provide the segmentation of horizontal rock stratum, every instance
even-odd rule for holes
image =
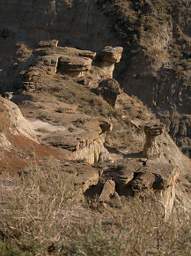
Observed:
[[[164,208],[165,220],[169,219],[177,196],[182,198],[182,204],[185,205],[184,198],[183,185],[177,185],[177,181],[187,174],[191,165],[189,160],[179,150],[167,133],[164,126],[138,99],[131,97],[123,91],[120,85],[113,77],[114,68],[116,63],[120,62],[123,51],[123,47],[114,47],[108,46],[97,52],[90,51],[69,47],[59,47],[57,39],[50,41],[41,41],[36,48],[32,49],[22,44],[17,46],[17,64],[14,69],[16,79],[20,83],[19,89],[12,93],[10,98],[10,91],[2,94],[13,101],[4,98],[0,98],[2,124],[0,137],[2,152],[1,156],[2,168],[7,161],[6,170],[12,170],[14,165],[17,171],[35,161],[39,164],[51,157],[60,162],[69,170],[73,165],[77,170],[76,174],[71,170],[76,186],[79,191],[79,200],[83,200],[85,195],[93,187],[99,191],[101,185],[102,189],[97,200],[107,205],[114,196],[120,202],[120,196],[137,196],[153,191]],[[129,153],[122,153],[122,147]],[[17,105],[11,101],[15,102],[21,107],[22,113]]]

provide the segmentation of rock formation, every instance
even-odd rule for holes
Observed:
[[[91,59],[83,57],[72,57],[74,58],[68,57],[60,57],[58,60],[58,67],[57,71],[61,73],[61,74],[65,74],[76,77],[81,77],[85,74],[83,73],[86,72],[90,70],[91,69],[92,61]]]
[[[127,230],[132,230],[132,237],[134,246],[134,229],[138,235],[137,226],[141,227],[142,233],[137,254],[153,254],[150,250],[144,249],[146,243],[156,250],[156,254],[175,254],[182,241],[177,246],[171,238],[168,242],[165,237],[174,234],[175,239],[185,233],[182,215],[186,214],[186,226],[191,212],[191,161],[178,149],[177,144],[187,155],[191,154],[191,119],[190,66],[191,52],[190,13],[191,7],[188,1],[146,0],[125,1],[121,0],[65,0],[23,1],[8,0],[0,2],[0,109],[0,192],[1,216],[6,218],[0,225],[1,240],[6,249],[13,245],[30,254],[34,248],[35,255],[56,254],[64,254],[69,244],[63,235],[65,228],[71,236],[72,248],[69,253],[77,253],[80,245],[80,254],[87,255],[98,248],[98,252],[126,255],[134,255],[134,248],[130,253],[125,243],[132,239],[126,236]],[[87,231],[88,239],[84,240],[86,234],[80,237],[75,245],[76,232],[79,224],[80,231]],[[20,196],[24,192],[24,204],[15,204],[15,190]],[[121,244],[114,240],[114,252],[111,237],[118,231]],[[40,239],[36,235],[39,230],[45,226],[45,236]],[[176,226],[173,230],[169,229],[172,219],[176,219]],[[19,207],[25,210],[24,217],[17,215]],[[54,226],[54,232],[47,233],[47,220],[49,229]],[[32,232],[22,232],[28,229],[29,221]],[[98,230],[94,231],[95,224],[98,219]],[[14,222],[9,225],[8,214]],[[69,232],[74,220],[75,228]],[[175,250],[171,253],[170,247],[175,245]],[[38,169],[43,177],[38,179]],[[177,216],[182,224],[179,229]],[[101,244],[107,250],[99,250]],[[162,242],[167,249],[163,252]],[[125,253],[121,253],[120,249],[124,247]],[[22,225],[17,223],[22,217]],[[56,218],[60,219],[61,223],[56,223]],[[9,202],[10,212],[6,211]],[[151,224],[152,233],[148,228]],[[31,192],[28,185],[32,186]],[[61,233],[57,232],[60,227]]]
[[[160,157],[161,152],[160,151],[161,149],[159,148],[158,141],[157,137],[161,135],[163,132],[163,125],[156,125],[158,124],[154,125],[145,126],[144,129],[146,137],[146,140],[143,151],[144,156],[148,159],[151,159]]]
[[[66,158],[66,155],[58,150],[52,148],[41,144],[33,127],[30,121],[25,118],[21,112],[18,106],[9,100],[0,97],[0,118],[1,122],[0,127],[0,159],[1,171],[9,173],[11,172],[15,173],[19,172],[24,168],[47,157],[52,157],[56,159]]]
[[[29,0],[27,4],[22,1],[19,8],[15,1],[7,0],[9,1],[1,3],[1,26],[0,30],[2,50],[1,53],[1,67],[3,70],[0,74],[0,79],[4,80],[5,76],[10,79],[7,67],[10,62],[16,61],[11,58],[14,54],[15,44],[22,41],[28,45],[35,45],[41,40],[41,46],[57,46],[57,41],[51,45],[50,39],[54,38],[58,38],[61,45],[71,45],[79,48],[90,49],[99,53],[104,52],[105,56],[111,56],[111,51],[108,47],[103,51],[100,50],[106,45],[120,45],[124,47],[124,57],[116,73],[116,78],[120,80],[122,86],[129,94],[138,96],[148,106],[157,113],[161,120],[166,119],[166,123],[173,127],[177,123],[177,129],[188,126],[186,120],[182,117],[186,115],[190,123],[190,61],[190,27],[189,22],[190,2],[177,0],[170,2],[166,0],[162,2],[153,0],[140,2],[124,3],[120,0],[110,1],[101,0],[95,1],[88,1],[84,0],[80,1],[75,0],[71,1],[58,0],[39,3]],[[178,132],[174,133],[174,129],[169,129],[170,134],[183,151],[189,153],[189,149],[191,142],[189,128],[184,136],[180,136]],[[179,119],[172,119],[170,112],[172,108],[179,115]],[[111,68],[103,68],[111,75]],[[144,87],[144,93],[139,89]],[[158,25],[160,30],[155,30]],[[43,42],[49,40],[49,44]]]
[[[106,80],[102,80],[96,90],[96,92],[97,94],[102,96],[110,105],[114,107],[118,96],[121,92],[120,86],[118,82],[114,79],[108,79]]]
[[[9,133],[15,136],[24,136],[36,142],[37,142],[37,138],[35,133],[29,121],[26,120],[23,116],[20,110],[17,105],[10,101],[1,97],[0,98],[1,118],[1,122],[0,130],[3,138],[5,139],[6,135]]]
[[[85,83],[92,87],[96,87],[98,83],[104,79],[112,78],[115,66],[115,64],[119,62],[121,58],[123,49],[122,47],[107,47],[97,54],[96,52],[83,50],[78,49],[69,47],[60,47],[57,40],[53,40],[49,41],[43,41],[39,42],[38,47],[31,52],[25,48],[25,52],[30,52],[28,56],[26,54],[24,58],[22,52],[22,59],[21,56],[21,52],[23,48],[23,44],[20,45],[17,51],[18,62],[21,62],[21,65],[18,64],[16,70],[15,70],[18,81],[22,81],[26,90],[30,90],[34,89],[37,84],[40,89],[40,85],[44,83],[45,76],[50,75],[54,76],[55,74],[72,77],[76,79],[84,79],[87,81]],[[23,66],[23,62],[25,63]]]
[[[92,123],[91,126],[92,130],[88,131],[90,132],[89,136],[87,133],[83,135],[82,133],[81,137],[77,143],[76,147],[72,155],[72,159],[77,160],[85,161],[89,163],[90,164],[94,164],[100,162],[108,161],[111,160],[110,155],[108,151],[105,147],[104,145],[106,138],[107,134],[112,131],[112,126],[110,123],[103,121],[105,122],[103,122],[99,124],[100,129],[100,133],[99,130],[97,133],[95,132],[96,128],[96,122],[92,127]]]
[[[156,195],[164,206],[165,218],[168,219],[172,211],[175,202],[176,186],[179,170],[186,172],[190,165],[164,131],[164,126],[156,121],[156,117],[137,99],[129,96],[121,89],[119,83],[113,78],[114,66],[121,60],[123,48],[119,47],[106,47],[102,50],[97,52],[69,47],[59,47],[57,39],[49,41],[41,41],[37,48],[31,49],[26,48],[21,44],[17,50],[17,64],[14,69],[15,75],[20,86],[19,90],[15,90],[11,100],[19,103],[24,114],[28,117],[28,122],[24,119],[14,103],[2,98],[3,105],[8,104],[7,110],[11,115],[10,128],[14,134],[28,139],[37,150],[44,150],[42,156],[52,155],[64,165],[63,170],[71,174],[76,188],[79,193],[79,201],[83,200],[89,192],[95,195],[94,190],[98,193],[98,202],[102,202],[104,205],[109,204],[115,199],[121,204],[120,197],[124,196],[130,198],[138,196],[144,198],[150,191]],[[19,147],[17,143],[13,144],[8,135],[4,132],[0,137],[0,144],[9,151],[14,147]],[[29,157],[26,151],[21,151],[25,156]],[[185,133],[182,127],[181,134]],[[143,142],[145,147],[142,152]],[[41,143],[49,145],[41,145]]]
[[[101,67],[102,68],[103,78],[104,76],[112,79],[113,78],[113,74],[116,62],[117,63],[119,63],[122,57],[123,49],[122,47],[114,47],[114,48],[110,46],[106,46],[102,51],[98,53],[95,62],[96,60],[97,65]]]
[[[107,180],[106,183],[105,183],[100,196],[99,198],[99,202],[102,203],[108,203],[110,201],[110,197],[114,195],[115,191],[115,182],[111,180]]]
[[[172,174],[168,179],[167,181],[166,179],[165,189],[161,190],[162,202],[164,206],[165,212],[165,219],[166,221],[169,220],[170,217],[173,210],[174,204],[175,204],[176,194],[177,194],[176,192],[178,179],[180,176],[180,170],[176,167],[174,167]]]

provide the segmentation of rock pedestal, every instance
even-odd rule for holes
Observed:
[[[143,151],[144,157],[148,159],[152,159],[160,157],[160,150],[159,146],[157,142],[157,138],[163,133],[164,129],[163,125],[157,124],[153,125],[146,125],[144,128],[145,134],[146,136],[146,140]]]
[[[102,72],[106,74],[104,75],[109,78],[113,78],[113,73],[115,68],[115,64],[120,62],[122,56],[123,50],[123,48],[121,47],[116,47],[106,46],[101,52],[97,54],[97,58],[96,59],[97,65],[102,68]]]
[[[113,64],[121,62],[120,61],[122,56],[123,48],[121,47],[116,47],[106,46],[106,48],[105,46],[101,52],[100,51],[99,57],[98,55],[100,61],[103,63]]]

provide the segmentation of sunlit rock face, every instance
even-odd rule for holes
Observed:
[[[23,44],[17,44],[17,65],[14,70],[16,76],[15,81],[18,81],[19,86],[23,85],[26,90],[34,90],[38,88],[43,84],[45,79],[50,76],[60,75],[60,79],[66,77],[66,76],[81,82],[90,87],[97,87],[102,80],[112,79],[116,64],[120,62],[122,56],[123,48],[121,47],[116,47],[108,46],[97,52],[87,50],[83,50],[71,47],[66,47],[58,46],[58,40],[50,40],[46,41],[40,41],[36,48],[32,49]],[[110,88],[112,83],[110,82]]]
[[[106,121],[99,122],[95,121],[93,121],[86,124],[88,129],[87,132],[81,134],[80,138],[76,138],[76,144],[73,152],[71,155],[71,159],[74,160],[79,160],[84,161],[90,164],[95,164],[101,162],[105,162],[110,161],[112,160],[109,153],[104,144],[105,144],[106,137],[108,133],[112,131],[112,124]]]
[[[95,0],[90,1],[84,0],[45,0],[40,2],[31,0],[25,1],[7,0],[2,0],[0,4],[0,70],[7,66],[15,51],[15,44],[20,41],[27,43],[27,45],[32,46],[36,45],[40,40],[48,40],[56,38],[60,41],[60,45],[69,46],[96,51],[100,51],[107,45],[124,47],[123,60],[117,70],[115,78],[119,78],[122,85],[129,94],[138,96],[142,101],[156,112],[169,128],[169,132],[180,148],[188,155],[190,155],[191,136],[189,130],[191,117],[190,119],[190,62],[191,53],[190,40],[190,13],[191,7],[189,1],[184,0],[166,1],[141,1],[136,2],[116,0],[115,1]],[[112,70],[111,66],[104,69],[112,75]],[[178,118],[173,118],[172,111],[177,114]],[[182,136],[182,126],[186,130]],[[139,89],[144,87],[144,93]],[[76,64],[80,63],[73,59]],[[0,72],[0,81],[1,77],[2,72]],[[66,62],[64,59],[64,66]]]
[[[4,145],[10,146],[8,139],[10,135],[15,136],[23,136],[28,138],[33,141],[37,142],[37,138],[35,133],[29,121],[26,120],[23,116],[20,110],[17,105],[10,101],[1,97],[0,98],[1,123],[0,130],[1,134],[1,141],[4,142]]]

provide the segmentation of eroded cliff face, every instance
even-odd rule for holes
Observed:
[[[126,56],[124,56],[124,62],[121,67],[121,72],[119,75],[121,82],[128,93],[138,96],[142,100],[155,111],[162,120],[165,120],[170,133],[180,147],[189,153],[190,143],[190,136],[189,127],[191,109],[190,108],[190,59],[191,55],[190,20],[190,14],[191,7],[189,1],[131,1],[128,3],[118,0],[112,2],[99,0],[98,4],[102,10],[110,20],[113,30],[120,38],[126,50]]]
[[[16,41],[27,41],[30,43],[39,42],[37,41],[58,38],[63,45],[65,44],[84,48],[85,49],[99,49],[105,45],[105,42],[112,42],[117,41],[113,35],[109,31],[109,23],[102,13],[96,6],[96,1],[60,0],[47,0],[39,2],[31,0],[25,1],[8,0],[8,1],[0,1],[1,17],[1,25],[0,29],[2,38],[3,36]]]
[[[82,196],[93,186],[101,186],[100,201],[108,201],[115,194],[130,196],[144,193],[150,190],[158,195],[164,207],[165,217],[169,218],[177,198],[185,199],[184,183],[188,182],[184,177],[189,173],[190,161],[184,157],[170,138],[154,115],[137,99],[126,94],[123,89],[132,94],[136,95],[160,115],[164,109],[164,122],[169,122],[170,133],[174,132],[174,138],[179,140],[178,133],[186,146],[189,142],[189,120],[186,124],[186,131],[184,119],[180,133],[178,118],[176,130],[173,126],[175,111],[182,119],[184,112],[189,118],[189,86],[185,91],[180,76],[174,81],[175,75],[168,74],[177,74],[177,60],[181,60],[182,44],[174,43],[178,48],[177,52],[172,52],[175,34],[172,20],[167,18],[160,25],[160,35],[156,28],[160,10],[159,6],[146,1],[133,1],[123,6],[121,1],[50,1],[38,3],[34,1],[23,2],[7,1],[2,3],[2,10],[6,9],[1,18],[9,17],[1,31],[2,52],[6,47],[11,49],[16,42],[22,41],[15,50],[16,54],[2,54],[1,64],[2,66],[1,75],[6,83],[2,83],[1,91],[5,98],[8,91],[14,91],[11,100],[20,106],[25,117],[29,120],[43,150],[43,156],[52,155],[66,164],[64,171],[68,163],[70,170],[77,165],[80,171],[75,173],[76,182],[81,188]],[[91,165],[101,164],[100,169],[93,169],[90,175],[85,167],[86,172],[81,172],[85,163]],[[2,135],[0,141],[9,151],[11,143]],[[21,126],[22,117],[16,125],[22,134],[27,125]],[[181,184],[177,193],[176,188],[179,174],[181,178]],[[165,2],[162,6],[166,12],[171,6]],[[121,87],[112,77],[121,79]],[[74,48],[74,46],[90,49],[84,50]],[[187,34],[185,47],[189,47]],[[184,74],[183,69],[180,74],[189,77],[189,73]],[[115,65],[120,62],[123,57],[116,72]],[[188,101],[179,101],[186,96]],[[118,172],[122,164],[122,175]],[[110,41],[113,46],[106,46]],[[57,40],[41,40],[53,38]],[[19,148],[21,144],[14,144]],[[29,153],[24,150],[25,156]],[[12,77],[12,83],[8,80]],[[20,143],[24,142],[23,137]]]
[[[9,155],[6,160],[5,152],[12,152],[13,165],[8,164],[6,170],[12,169],[15,160],[22,161],[21,153],[29,160],[22,165],[30,165],[31,158],[28,150],[32,150],[40,163],[47,164],[43,157],[52,157],[61,163],[62,171],[69,173],[74,181],[76,191],[78,191],[79,201],[83,200],[90,194],[97,198],[97,203],[107,208],[113,197],[117,197],[118,203],[121,204],[121,195],[130,198],[145,196],[150,192],[154,194],[163,208],[163,212],[166,221],[170,217],[178,198],[182,199],[181,206],[189,211],[190,202],[185,206],[184,199],[188,192],[184,191],[186,181],[185,176],[189,174],[190,162],[179,150],[170,138],[161,122],[135,97],[130,97],[113,77],[113,73],[117,63],[122,59],[123,48],[107,46],[99,51],[82,50],[71,47],[60,47],[57,40],[39,41],[37,48],[30,48],[24,44],[17,45],[17,64],[14,69],[14,77],[20,87],[12,93],[4,91],[2,95],[7,98],[0,101],[5,107],[9,122],[8,131],[14,133],[13,143],[6,134],[6,122],[3,128],[3,134],[0,138],[0,143],[3,148],[1,161],[10,163],[11,159]],[[22,111],[23,116],[17,107],[11,100],[19,105]],[[28,137],[27,145],[23,148]],[[179,178],[181,184],[177,184]]]
[[[101,50],[106,45],[110,45],[115,46],[120,45],[124,47],[123,59],[115,73],[115,77],[120,80],[122,86],[126,89],[127,93],[138,96],[147,106],[151,107],[166,124],[169,132],[180,148],[189,155],[191,145],[190,124],[190,60],[191,54],[190,23],[190,3],[187,1],[170,1],[166,0],[160,1],[136,1],[134,0],[126,2],[119,0],[108,1],[104,0],[81,1],[75,0],[57,0],[38,2],[32,0],[28,1],[5,1],[0,1],[0,19],[1,23],[0,30],[0,43],[1,53],[0,68],[3,69],[11,62],[15,63],[12,57],[16,51],[14,47],[17,42],[24,41],[28,46],[33,45],[40,40],[54,39],[55,38],[60,40],[60,45],[73,46],[85,49],[94,50]],[[2,70],[0,76],[1,80],[5,81],[7,76]],[[11,71],[8,75],[10,78]]]

